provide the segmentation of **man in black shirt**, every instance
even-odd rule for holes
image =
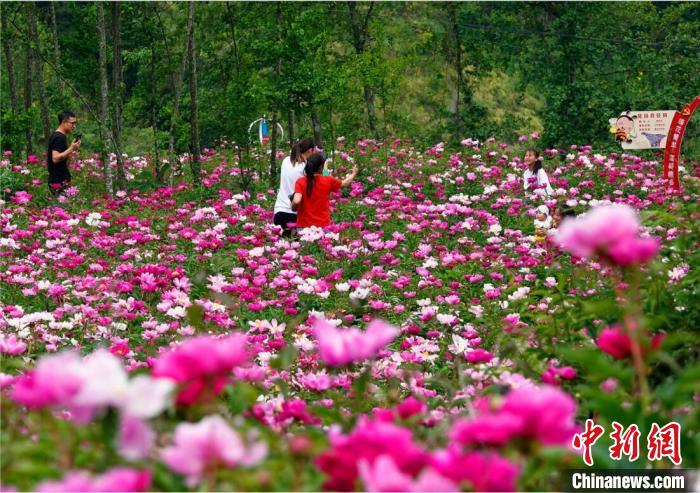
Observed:
[[[74,153],[80,148],[81,142],[79,137],[72,142],[70,146],[67,143],[67,136],[74,131],[77,121],[75,114],[70,111],[63,111],[58,115],[59,125],[58,129],[48,138],[47,164],[48,172],[48,182],[49,188],[54,195],[58,195],[70,186],[71,176],[68,167],[68,157]]]

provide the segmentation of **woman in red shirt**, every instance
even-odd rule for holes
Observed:
[[[321,153],[315,153],[308,158],[305,167],[305,175],[297,180],[295,186],[295,191],[292,202],[292,209],[298,211],[296,222],[297,227],[301,228],[313,226],[324,227],[330,225],[330,194],[350,185],[359,171],[355,165],[350,173],[343,181],[331,176],[324,176],[325,158]]]

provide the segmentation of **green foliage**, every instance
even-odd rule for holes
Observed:
[[[695,76],[700,35],[700,5],[693,3],[466,3],[375,2],[367,19],[367,39],[362,54],[355,51],[348,6],[345,2],[268,3],[198,3],[196,16],[201,146],[211,148],[223,140],[249,145],[248,125],[262,115],[278,116],[288,136],[312,135],[311,114],[319,115],[326,145],[341,134],[351,138],[369,136],[364,87],[372,89],[381,138],[419,134],[426,143],[457,142],[466,137],[485,138],[495,134],[509,140],[534,131],[542,132],[542,145],[556,147],[573,142],[615,148],[607,127],[607,118],[627,109],[677,109],[700,93],[700,81]],[[121,28],[124,100],[123,151],[131,155],[162,152],[168,144],[176,82],[185,45],[186,4],[121,2]],[[38,35],[35,45],[43,62],[44,83],[52,122],[57,111],[72,107],[79,115],[86,151],[100,150],[98,125],[94,118],[99,101],[95,3],[55,3],[60,60],[55,60],[48,4],[37,3]],[[30,109],[12,115],[7,96],[2,101],[1,149],[24,149],[28,127],[34,129],[34,149],[43,150],[37,86]],[[25,8],[7,2],[2,8],[9,27],[3,38],[13,58],[16,92],[23,107],[27,49]],[[188,74],[185,70],[179,115],[173,129],[176,152],[190,152]],[[691,121],[684,143],[686,156],[700,157],[700,125]],[[7,71],[0,76],[4,96],[9,92]],[[358,12],[363,21],[370,4],[358,3]],[[108,36],[108,60],[112,55],[112,36]],[[59,80],[69,82],[77,94],[65,84],[59,92]],[[111,9],[107,9],[107,23],[111,22]],[[290,115],[295,128],[287,128]]]

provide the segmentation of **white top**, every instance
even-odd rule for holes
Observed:
[[[293,165],[289,156],[286,156],[282,162],[280,174],[280,186],[274,208],[274,213],[280,212],[295,213],[291,208],[291,203],[288,195],[294,194],[295,184],[298,178],[304,176],[304,170],[305,166],[303,162]]]
[[[543,221],[536,219],[534,220],[534,224],[535,228],[540,229],[550,229],[552,225],[552,219],[549,215]]]
[[[545,185],[545,191],[547,195],[553,194],[553,190],[551,186],[549,181],[548,176],[545,170],[541,168],[537,173],[537,186]],[[533,172],[531,170],[527,169],[524,174],[524,189],[527,190],[530,184],[529,183],[530,178],[533,176]]]

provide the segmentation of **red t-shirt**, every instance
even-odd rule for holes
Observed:
[[[330,193],[340,190],[341,184],[341,180],[330,176],[318,175],[314,176],[312,193],[310,197],[307,194],[307,177],[302,177],[297,180],[295,184],[295,193],[301,193],[302,199],[296,221],[297,227],[308,227],[313,226],[324,227],[330,225]]]

